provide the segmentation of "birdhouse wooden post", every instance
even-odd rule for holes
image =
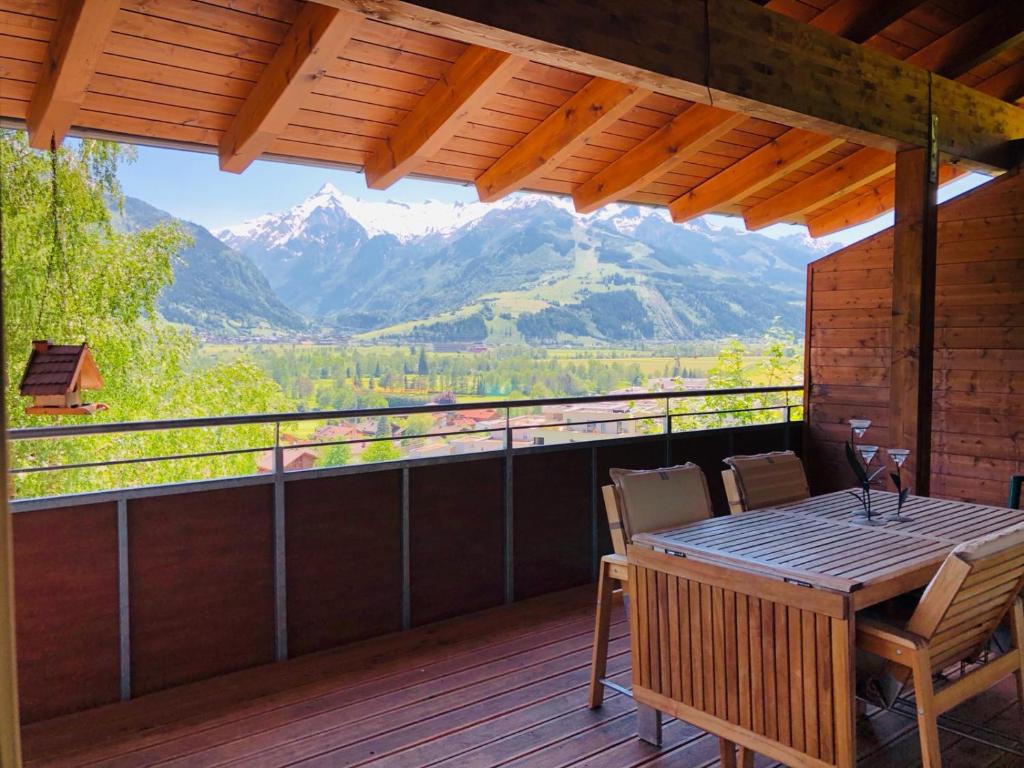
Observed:
[[[20,395],[32,397],[33,404],[25,408],[25,413],[37,415],[89,415],[108,408],[104,403],[83,403],[82,390],[99,390],[103,385],[102,378],[87,344],[73,345],[56,345],[46,341],[33,341],[31,353],[20,386]]]

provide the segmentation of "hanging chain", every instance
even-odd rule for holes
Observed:
[[[52,232],[52,244],[47,258],[43,284],[38,304],[37,326],[41,333],[45,332],[42,326],[47,296],[56,295],[58,303],[64,301],[71,287],[67,265],[67,260],[60,219],[61,199],[59,181],[59,160],[55,136],[51,136],[50,149],[51,171],[51,197],[50,201]],[[58,314],[66,326],[66,330],[70,331],[69,319],[64,311]],[[56,279],[57,285],[50,285]]]

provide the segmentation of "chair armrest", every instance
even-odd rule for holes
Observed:
[[[625,555],[613,554],[602,555],[601,561],[603,566],[607,567],[610,576],[622,582],[628,581],[628,560]]]
[[[906,664],[908,654],[916,653],[927,649],[927,641],[923,638],[900,628],[874,619],[858,617],[856,621],[856,647],[895,662]]]

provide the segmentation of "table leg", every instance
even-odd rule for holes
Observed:
[[[660,747],[662,742],[662,714],[659,710],[644,704],[637,703],[637,722],[639,738],[648,743],[654,746]]]

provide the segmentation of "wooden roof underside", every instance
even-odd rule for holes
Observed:
[[[571,196],[583,212],[617,200],[669,207],[677,222],[708,212],[743,215],[751,229],[777,222],[805,223],[816,236],[865,221],[893,207],[893,151],[704,104],[492,49],[366,17],[353,10],[357,0],[332,0],[332,6],[281,0],[0,0],[0,117],[27,122],[34,146],[44,147],[72,129],[219,151],[222,168],[238,172],[259,156],[364,169],[370,186],[382,189],[406,174],[476,184],[482,199],[492,200],[521,188]],[[946,76],[1003,101],[1020,104],[1024,93],[1024,4],[1016,0],[768,0],[764,14],[773,11]],[[965,171],[950,165],[942,168],[943,181]]]

